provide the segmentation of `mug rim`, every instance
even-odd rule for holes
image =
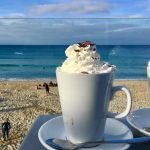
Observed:
[[[56,72],[60,72],[66,74],[71,74],[78,75],[76,74],[81,75],[89,76],[90,74],[90,76],[94,75],[98,75],[111,74],[115,73],[115,70],[109,72],[95,73],[91,73],[93,74],[87,73],[88,74],[84,73],[76,73],[72,72],[74,73],[68,72],[66,72],[62,71],[60,66],[56,67]]]

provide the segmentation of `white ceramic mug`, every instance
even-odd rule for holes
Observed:
[[[59,67],[56,70],[56,74],[58,85],[58,87],[62,112],[67,139],[74,143],[80,143],[89,141],[102,140],[103,140],[104,136],[104,131],[106,119],[108,117],[121,118],[127,116],[131,109],[131,96],[130,92],[127,88],[123,86],[119,86],[113,87],[112,85],[114,77],[114,71],[110,73],[92,74],[74,73],[70,73],[62,72]],[[119,114],[116,114],[108,112],[108,110],[109,102],[114,93],[119,90],[120,90],[124,91],[127,96],[127,105],[126,109],[123,113]]]
[[[149,60],[147,67],[147,75],[148,87],[148,97],[150,97],[150,62]]]

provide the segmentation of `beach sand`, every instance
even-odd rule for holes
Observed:
[[[31,126],[34,121],[38,115],[49,114],[61,114],[61,109],[59,100],[58,91],[57,87],[50,87],[50,94],[46,96],[46,93],[44,89],[38,90],[36,89],[36,85],[41,84],[43,84],[43,81],[1,81],[0,84],[0,124],[1,124],[8,118],[12,125],[12,128],[10,132],[10,139],[6,141],[4,141],[2,137],[2,133],[0,130],[0,146],[1,150],[18,150],[20,145]],[[145,80],[138,81],[134,80],[116,80],[113,85],[122,85],[126,86],[130,89],[132,94],[133,100],[132,110],[140,108],[149,107],[150,107],[150,99],[148,98],[147,89],[147,81]],[[114,97],[115,101],[111,101],[110,105],[109,110],[115,112],[120,112],[124,110],[126,103],[126,98],[123,92],[117,92]]]

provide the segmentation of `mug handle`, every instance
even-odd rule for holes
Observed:
[[[112,98],[113,96],[117,91],[121,91],[125,92],[125,93],[127,97],[127,105],[125,111],[121,113],[116,113],[108,112],[107,117],[114,118],[121,118],[126,117],[129,113],[131,109],[132,105],[132,98],[130,90],[126,87],[124,86],[114,86],[116,87],[112,87]]]

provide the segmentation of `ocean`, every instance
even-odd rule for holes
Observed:
[[[61,65],[63,61],[64,61],[66,57],[65,54],[65,49],[69,46],[67,45],[40,45],[42,46],[36,45],[0,45],[0,80],[41,80],[46,79],[50,80],[56,78],[55,71],[56,67]],[[150,45],[114,45],[97,45],[97,49],[101,56],[101,60],[106,61],[107,61],[112,64],[116,65],[117,70],[116,71],[115,78],[118,79],[146,79],[147,77],[146,69],[147,63],[150,59]]]

